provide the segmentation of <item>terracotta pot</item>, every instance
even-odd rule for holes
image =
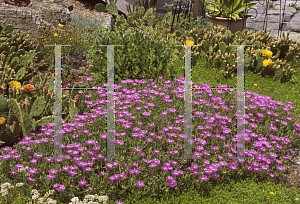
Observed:
[[[206,13],[206,14],[208,21],[209,23],[210,21],[213,25],[217,25],[218,28],[224,28],[223,32],[227,31],[225,30],[229,30],[233,33],[235,33],[238,31],[242,31],[245,29],[246,21],[247,18],[240,18],[235,21],[233,19],[221,17],[213,17]]]

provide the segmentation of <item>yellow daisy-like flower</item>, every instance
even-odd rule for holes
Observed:
[[[63,27],[65,25],[59,24],[57,24],[61,27]]]
[[[11,83],[10,81],[10,86],[9,84],[10,88],[16,87],[16,90],[19,91],[18,87],[19,89],[21,86],[21,84],[17,81],[12,81]]]
[[[54,35],[55,37],[59,35],[57,34],[56,32]]]
[[[263,50],[262,53],[263,54],[266,56],[270,57],[270,55],[271,57],[273,53],[272,52],[267,50]]]
[[[263,63],[264,67],[266,67],[271,64],[272,60],[270,59],[266,60],[264,60]]]
[[[254,86],[257,86],[257,84],[254,84]]]
[[[275,194],[272,192],[270,192],[270,194]]]
[[[190,40],[187,40],[186,43],[186,45],[194,45],[194,42]]]

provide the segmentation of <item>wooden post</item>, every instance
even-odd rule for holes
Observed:
[[[197,17],[197,16],[205,18],[205,13],[204,4],[202,0],[192,0],[192,6],[193,18],[196,19]]]

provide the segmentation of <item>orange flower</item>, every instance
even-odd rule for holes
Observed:
[[[0,117],[0,125],[6,124],[5,123],[5,118],[4,117]]]
[[[23,86],[23,90],[26,92],[31,92],[34,88],[34,86],[30,84],[26,84],[28,85]]]

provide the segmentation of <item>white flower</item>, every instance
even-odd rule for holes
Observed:
[[[17,183],[16,186],[19,187],[23,186],[25,184],[23,183]]]

